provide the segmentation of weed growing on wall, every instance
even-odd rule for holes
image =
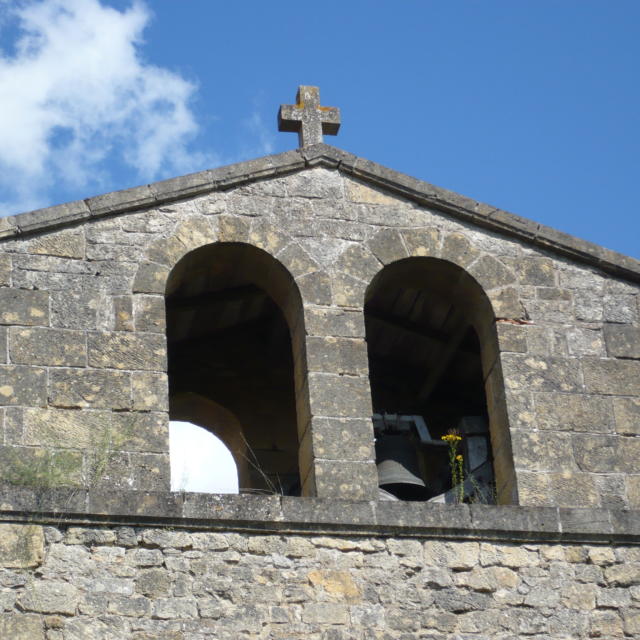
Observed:
[[[448,433],[442,436],[441,439],[446,442],[448,446],[449,464],[452,488],[455,490],[456,503],[462,503],[464,499],[464,460],[463,455],[458,452],[458,448],[463,438],[454,429]]]

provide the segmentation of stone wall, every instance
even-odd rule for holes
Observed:
[[[14,509],[27,497],[3,488],[0,530],[0,637],[15,640],[153,640],[256,640],[260,639],[359,640],[504,640],[607,639],[640,637],[640,549],[637,544],[637,519],[621,512],[498,507],[345,503],[295,499],[182,495],[189,516],[168,520],[177,511],[173,502],[160,505],[161,495],[142,494],[132,503],[121,495],[39,495],[46,510],[59,509],[57,515],[34,512],[26,523]],[[108,517],[81,513],[83,499],[93,512],[109,511]]]
[[[212,242],[246,242],[271,254],[289,270],[302,296],[300,322],[292,329],[297,362],[298,415],[306,494],[368,500],[377,485],[370,422],[371,407],[363,317],[364,291],[383,266],[402,258],[432,256],[460,265],[482,286],[494,308],[498,349],[483,351],[495,452],[500,452],[501,500],[531,505],[640,507],[640,270],[637,263],[499,211],[439,190],[320,145],[316,159],[304,158],[297,152],[33,213],[2,221],[0,248],[0,479],[14,484],[87,487],[114,486],[124,489],[168,488],[167,399],[164,293],[169,270],[188,252]]]

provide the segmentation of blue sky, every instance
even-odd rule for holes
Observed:
[[[633,256],[640,259],[640,229],[636,193],[640,175],[640,92],[637,73],[640,61],[640,3],[636,1],[546,0],[442,0],[289,2],[185,0],[130,1],[126,0],[0,0],[0,206],[6,215],[296,147],[298,137],[275,130],[278,104],[293,102],[298,84],[320,85],[322,104],[341,107],[343,124],[339,136],[324,141],[384,165]]]

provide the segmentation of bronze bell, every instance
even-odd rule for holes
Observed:
[[[395,496],[401,500],[411,500],[418,501],[427,499],[430,494],[423,479],[422,479],[415,446],[410,439],[403,435],[381,435],[376,438],[375,448],[379,482],[379,487]]]

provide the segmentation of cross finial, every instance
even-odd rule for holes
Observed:
[[[323,142],[323,134],[337,135],[340,125],[340,112],[338,108],[320,106],[319,87],[301,85],[298,89],[295,105],[281,105],[278,114],[278,131],[298,132],[299,140],[299,146],[302,147]]]

